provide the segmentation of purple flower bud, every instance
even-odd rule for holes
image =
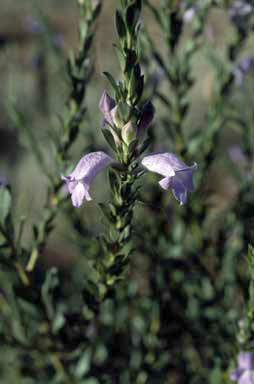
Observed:
[[[149,126],[153,119],[155,111],[155,109],[153,105],[149,100],[144,106],[142,111],[141,113],[140,120],[138,126],[138,134],[140,138],[142,138],[146,132]]]
[[[114,126],[116,118],[116,113],[117,113],[116,109],[117,107],[114,100],[108,95],[106,91],[104,91],[102,95],[99,103],[99,107],[104,117],[102,121],[101,128],[104,129],[108,129],[111,133],[114,139],[114,141],[117,147],[121,147],[121,142],[118,136],[112,127]],[[107,122],[110,126],[108,128],[106,125]]]
[[[237,359],[237,367],[235,371],[231,372],[229,376],[232,381],[236,381],[240,384],[254,384],[254,353],[252,352],[240,352]]]
[[[73,171],[69,176],[62,176],[62,180],[63,180],[67,183],[68,189],[72,199],[72,203],[74,207],[80,207],[84,199],[84,198],[88,201],[92,200],[89,191],[90,185],[93,180],[97,174],[114,162],[112,158],[102,151],[90,153],[81,158],[77,165]]]
[[[108,95],[106,91],[104,91],[102,95],[99,103],[99,107],[103,115],[106,122],[113,126],[113,120],[111,112],[114,107],[115,107],[115,101]],[[103,125],[105,125],[105,122],[103,122]]]
[[[153,172],[160,174],[164,177],[159,183],[162,188],[166,190],[170,188],[172,189],[174,197],[179,201],[181,205],[185,204],[187,200],[187,191],[194,191],[193,179],[192,181],[194,171],[197,170],[197,164],[195,163],[189,167],[173,153],[157,153],[144,157],[141,162],[144,167]]]

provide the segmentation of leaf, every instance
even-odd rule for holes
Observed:
[[[140,148],[139,150],[139,154],[140,156],[143,152],[147,151],[146,150],[152,142],[152,138],[148,137],[144,142]]]
[[[126,13],[126,23],[129,30],[132,31],[134,30],[137,23],[140,17],[141,7],[141,2],[142,1],[138,0],[136,2],[128,7]]]
[[[130,117],[131,109],[129,105],[125,102],[124,101],[120,101],[118,104],[118,112],[121,118],[124,122],[128,122]]]
[[[10,191],[8,187],[4,187],[0,186],[0,221],[1,225],[5,226],[5,223],[7,218],[10,213],[12,200]]]
[[[111,189],[113,192],[117,191],[119,184],[118,178],[116,172],[111,169],[109,169],[108,174],[109,174],[109,178]]]
[[[94,377],[89,377],[91,378],[86,379],[79,383],[82,384],[99,384],[98,380]]]
[[[53,302],[53,293],[54,289],[58,286],[59,282],[57,269],[54,267],[47,271],[47,272],[45,280],[42,286],[41,293],[43,302],[44,302],[48,316],[51,319],[55,318],[54,317],[55,310]]]
[[[103,74],[109,81],[114,90],[115,90],[116,94],[117,96],[118,94],[118,88],[117,84],[112,75],[108,72],[103,72]]]
[[[91,363],[92,352],[90,348],[88,348],[81,356],[77,363],[75,371],[75,375],[77,378],[81,378],[89,372]]]
[[[116,152],[116,147],[113,135],[112,134],[109,129],[103,129],[101,130],[104,137],[107,142],[112,149],[112,150]]]
[[[21,313],[19,304],[15,295],[13,287],[13,282],[10,281],[10,276],[9,276],[1,271],[0,270],[1,289],[4,294],[4,297],[6,297],[6,301],[8,308],[8,312],[7,312],[10,323],[12,333],[14,338],[18,341],[23,344],[27,344],[27,338],[24,327],[22,321]],[[1,312],[3,312],[3,308],[1,306]],[[1,313],[2,316],[5,313]]]
[[[115,218],[113,217],[110,209],[109,206],[103,203],[100,203],[98,204],[101,209],[103,214],[107,219],[110,223],[115,223]]]
[[[126,27],[123,19],[119,11],[117,9],[115,19],[116,29],[119,36],[120,40],[124,38],[126,35]]]
[[[116,53],[119,61],[120,67],[122,72],[124,72],[125,68],[125,57],[122,51],[118,46],[114,44],[115,45],[113,45],[116,50]]]

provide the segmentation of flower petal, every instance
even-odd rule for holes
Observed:
[[[230,380],[234,381],[238,381],[240,377],[244,371],[240,369],[236,369],[236,370],[230,373],[229,376]]]
[[[85,181],[88,185],[92,181],[96,174],[102,170],[110,164],[114,162],[114,160],[104,152],[103,151],[99,151],[97,152],[93,152],[83,156],[77,165],[74,170],[70,175],[71,180],[76,180],[76,181],[85,179]]]
[[[163,176],[174,176],[175,174],[174,168],[173,168],[171,163],[170,162],[168,157],[169,153],[157,153],[159,154],[154,154],[147,156],[144,157],[141,162],[144,167],[148,169],[148,170],[159,174]]]
[[[172,184],[172,177],[166,177],[164,178],[159,181],[159,185],[165,190],[169,190],[167,189],[171,188]]]
[[[182,205],[186,203],[187,199],[187,191],[185,187],[181,181],[175,176],[171,177],[167,177],[162,179],[159,183],[160,186],[165,190],[172,188],[173,194],[176,199],[177,200],[181,203],[179,204]]]
[[[197,166],[196,164],[190,167],[185,164],[182,160],[178,158],[175,154],[166,152],[164,153],[157,153],[149,155],[144,157],[141,162],[143,166],[147,168],[150,171],[155,172],[162,175],[163,176],[174,176],[176,171],[185,171],[190,169],[195,170]]]
[[[253,369],[254,371],[254,353],[252,352],[240,352],[238,356],[237,362],[239,368],[244,370],[249,369]]]
[[[193,166],[187,168],[181,171],[176,171],[176,176],[182,183],[187,191],[194,191],[193,176],[193,172],[197,170],[197,164],[195,163],[194,162]]]
[[[111,164],[115,162],[112,158],[102,151],[97,152],[93,152],[82,157],[72,173],[68,176],[61,176],[62,180],[66,182],[68,189],[71,194],[72,202],[75,207],[80,207],[85,197],[88,202],[91,198],[89,191],[90,185],[95,176],[106,167]]]
[[[75,181],[72,180],[70,176],[63,176],[62,174],[61,179],[66,182],[68,189],[69,193],[72,193],[77,184],[77,181],[73,180]]]
[[[85,188],[82,182],[78,182],[76,186],[71,195],[72,203],[74,207],[78,208],[80,207],[82,203],[84,198],[85,198]]]
[[[182,182],[176,177],[172,177],[171,183],[171,187],[173,192],[174,197],[180,202],[180,205],[182,205],[186,203],[187,201],[187,191],[184,186]]]
[[[252,370],[247,370],[240,376],[239,380],[239,384],[254,384],[254,371]]]

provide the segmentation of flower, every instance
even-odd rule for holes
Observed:
[[[187,191],[193,191],[194,187],[192,178],[193,176],[193,172],[197,169],[197,165],[195,162],[192,166],[188,166],[174,154],[165,152],[167,153],[158,153],[149,155],[144,157],[141,162],[144,167],[151,171],[159,174],[165,177],[161,180],[160,180],[159,184],[163,189],[167,190],[171,188],[173,192],[175,198],[179,201],[181,205],[185,204],[187,200]]]
[[[7,178],[0,176],[0,188],[3,187],[8,187],[9,183],[8,184]]]
[[[193,7],[189,8],[184,12],[183,18],[184,22],[188,23],[192,22],[193,19],[196,13],[196,9]]]
[[[233,71],[234,78],[236,85],[242,86],[245,76],[249,74],[247,73],[252,73],[250,74],[254,75],[254,58],[252,57],[248,57],[246,58],[245,58],[237,65]]]
[[[252,352],[240,352],[237,359],[237,367],[235,371],[231,372],[230,377],[231,381],[236,381],[240,384],[254,384],[254,353]]]
[[[247,158],[244,154],[242,149],[240,145],[236,144],[234,144],[228,149],[228,153],[231,160],[237,165],[245,165],[246,167],[248,160],[247,162]]]
[[[72,203],[74,207],[80,207],[85,197],[87,201],[93,200],[92,199],[89,193],[90,184],[98,173],[111,164],[115,161],[105,153],[101,151],[97,151],[88,154],[82,157],[73,171],[69,176],[62,176],[62,180],[63,180],[67,183],[68,189],[71,195]]]
[[[229,9],[229,16],[231,20],[238,28],[243,29],[241,28],[246,28],[246,24],[247,18],[249,18],[253,13],[253,5],[251,1],[252,0],[235,0],[232,4]]]

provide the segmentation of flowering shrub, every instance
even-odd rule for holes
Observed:
[[[253,384],[254,312],[254,260],[253,241],[254,195],[253,172],[253,52],[254,13],[252,1],[184,1],[120,0],[113,5],[99,0],[77,0],[77,14],[72,14],[75,0],[72,4],[52,2],[49,9],[57,15],[56,19],[46,12],[48,5],[28,6],[30,14],[22,16],[22,31],[0,39],[0,46],[4,64],[1,93],[0,145],[2,160],[0,183],[0,349],[0,381],[4,383],[39,384],[81,384],[230,383]],[[76,25],[73,17],[78,17],[79,29],[78,46],[72,52],[72,32]],[[110,37],[107,25],[115,25],[116,35]],[[68,15],[58,27],[58,14]],[[8,15],[9,4],[2,9]]]

